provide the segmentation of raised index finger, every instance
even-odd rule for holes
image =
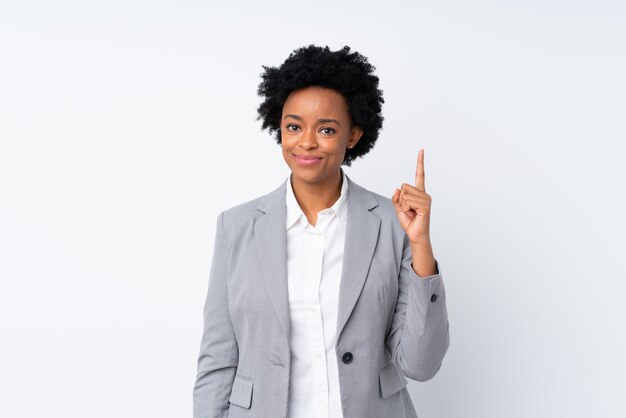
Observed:
[[[417,189],[425,192],[425,182],[424,159],[424,149],[420,149],[418,153],[417,164],[415,178],[415,185]]]

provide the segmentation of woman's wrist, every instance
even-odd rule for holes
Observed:
[[[411,242],[410,244],[412,255],[412,267],[416,274],[421,277],[426,277],[436,273],[436,265],[431,243],[429,238],[428,238],[419,242]]]

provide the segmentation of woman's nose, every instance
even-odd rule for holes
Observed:
[[[314,130],[310,130],[306,131],[303,131],[302,135],[300,136],[298,146],[303,149],[308,149],[317,148],[317,139]]]

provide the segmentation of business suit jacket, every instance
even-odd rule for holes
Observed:
[[[417,277],[411,265],[412,259],[408,238],[398,222],[394,207],[390,199],[365,189],[348,178],[348,200],[344,256],[339,299],[336,350],[343,418],[385,417],[390,418],[417,417],[406,387],[406,377],[420,381],[431,379],[439,369],[449,344],[449,338],[445,291],[440,272],[426,278]],[[287,417],[290,368],[290,325],[287,278],[285,182],[270,193],[222,212],[218,215],[214,251],[204,312],[204,326],[194,390],[194,418],[236,417]]]

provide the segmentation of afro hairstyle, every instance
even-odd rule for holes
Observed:
[[[353,160],[366,154],[371,150],[379,136],[379,132],[382,127],[383,117],[381,112],[384,101],[379,85],[379,79],[374,73],[375,67],[371,65],[366,57],[355,51],[351,52],[348,45],[337,51],[331,51],[328,46],[322,47],[310,45],[294,50],[279,67],[262,66],[264,70],[261,74],[262,81],[258,88],[258,95],[264,99],[257,109],[258,115],[257,120],[262,120],[262,129],[268,129],[270,134],[275,133],[276,143],[281,144],[281,134],[280,125],[283,107],[289,95],[293,91],[311,86],[317,86],[333,89],[342,95],[346,101],[353,126],[357,126],[363,130],[363,135],[354,147],[346,150],[343,165],[350,166]]]

